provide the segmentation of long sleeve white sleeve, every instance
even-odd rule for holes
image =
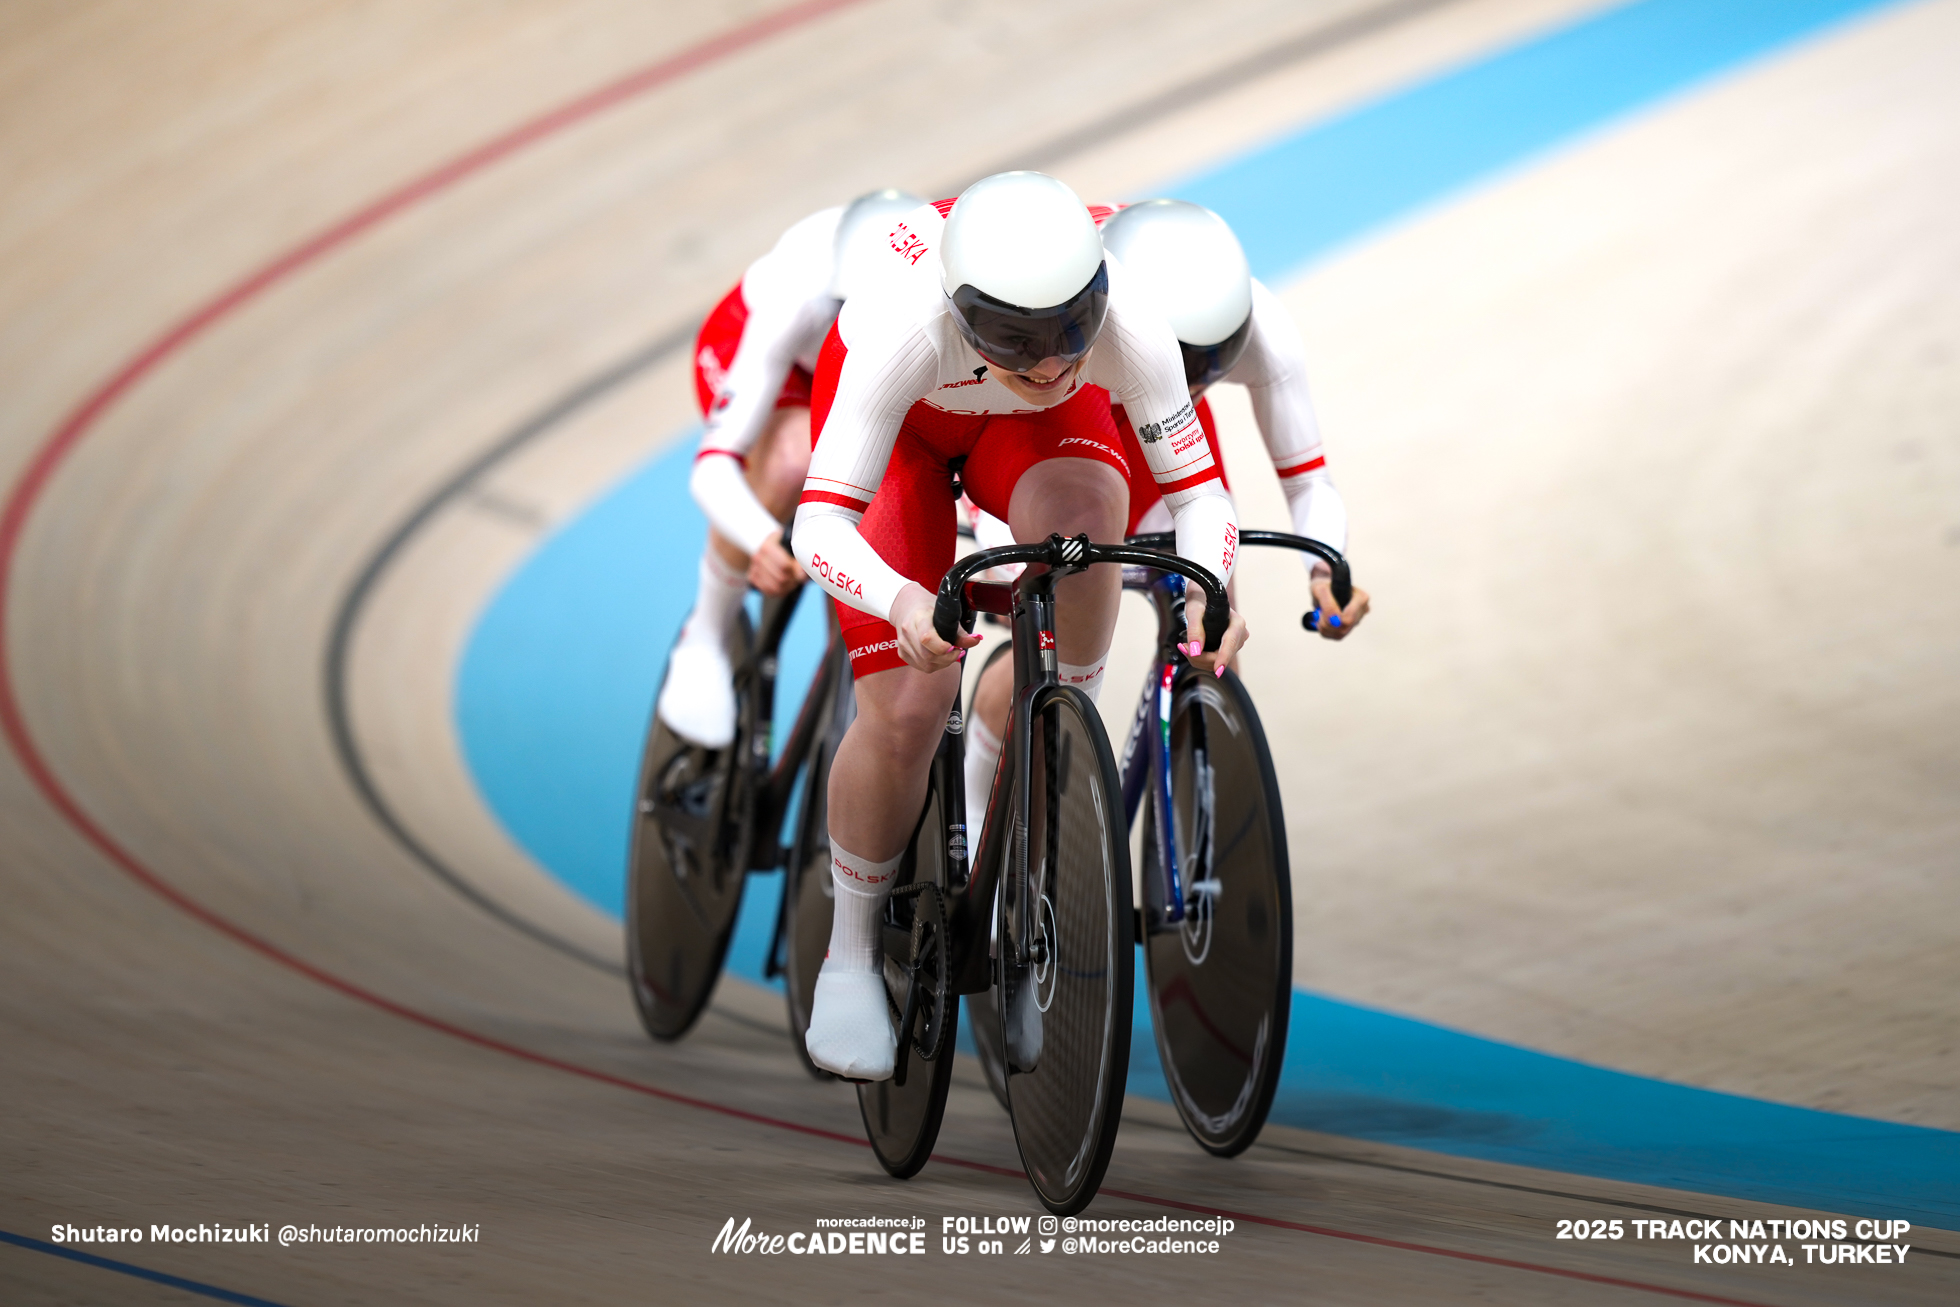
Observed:
[[[903,420],[913,403],[934,388],[938,358],[924,331],[912,326],[895,337],[875,337],[852,345],[840,373],[836,394],[816,446],[792,532],[792,551],[808,572],[833,596],[863,611],[889,620],[892,605],[909,580],[886,563],[857,529],[882,480]]]
[[[1348,523],[1345,505],[1327,470],[1323,446],[1307,383],[1304,346],[1290,315],[1266,286],[1253,282],[1253,330],[1245,355],[1226,379],[1246,385],[1257,425],[1288,503],[1294,532],[1346,551]]]

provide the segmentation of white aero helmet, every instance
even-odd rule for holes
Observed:
[[[833,270],[828,292],[836,299],[845,300],[862,289],[870,277],[875,276],[884,248],[883,242],[899,217],[926,202],[919,197],[891,187],[860,195],[848,205],[839,220],[833,247]]]
[[[1084,203],[1062,182],[1039,172],[1019,171],[993,175],[973,184],[958,197],[946,222],[940,244],[944,286],[964,337],[985,360],[1011,372],[1024,372],[1053,357],[1071,363],[1086,353],[1100,332],[1107,306],[1108,279],[1096,226]]]
[[[1252,305],[1249,265],[1236,236],[1220,216],[1197,204],[1160,198],[1130,206],[1107,218],[1101,230],[1102,243],[1164,314],[1182,346],[1188,384],[1205,386],[1229,372],[1242,354],[1250,334]]]

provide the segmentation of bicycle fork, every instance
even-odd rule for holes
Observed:
[[[1176,688],[1184,657],[1175,647],[1184,630],[1184,577],[1163,573],[1146,586],[1160,616],[1157,659],[1149,666],[1120,762],[1126,821],[1133,823],[1147,796],[1157,834],[1157,856],[1146,864],[1140,925],[1150,934],[1182,926],[1200,897],[1216,893],[1217,884],[1210,874],[1210,840],[1211,779],[1201,712],[1191,722],[1195,796],[1190,853],[1194,875],[1188,888],[1185,883],[1185,854],[1179,847],[1172,782],[1171,727]]]

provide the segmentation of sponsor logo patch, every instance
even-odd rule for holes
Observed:
[[[1100,451],[1114,461],[1122,470],[1125,476],[1130,475],[1127,461],[1120,452],[1101,442],[1086,437],[1068,436],[1057,442],[1057,449],[1071,445],[1085,445]]]

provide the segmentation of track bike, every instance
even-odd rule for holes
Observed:
[[[825,651],[782,751],[771,763],[775,689],[781,643],[802,592],[802,586],[783,597],[765,599],[755,628],[741,615],[734,680],[738,724],[730,745],[716,750],[696,745],[678,736],[653,714],[643,754],[632,827],[627,906],[628,972],[636,1008],[647,1033],[664,1042],[684,1036],[708,1002],[724,963],[749,873],[786,868],[784,891],[765,965],[765,975],[783,977],[793,1044],[807,1069],[820,1078],[831,1078],[810,1063],[804,1044],[815,981],[830,931],[831,885],[825,807],[830,761],[856,710],[852,684],[833,614]],[[795,821],[787,845],[780,836],[794,805]]]
[[[1154,1037],[1172,1102],[1192,1137],[1209,1152],[1226,1158],[1244,1151],[1257,1138],[1272,1104],[1284,1057],[1291,1002],[1293,923],[1289,861],[1281,798],[1263,728],[1247,689],[1233,670],[1218,678],[1192,669],[1177,645],[1184,639],[1184,576],[1152,567],[1125,568],[1124,586],[1150,598],[1159,618],[1156,646],[1131,722],[1120,764],[1126,831],[1141,818],[1141,897],[1133,930],[1143,949]],[[1240,545],[1293,548],[1329,562],[1336,601],[1345,606],[1353,592],[1349,566],[1339,552],[1311,538],[1248,529],[1240,534]],[[1007,1072],[990,1003],[972,1004],[976,1048],[995,1096],[1006,1103]],[[1130,545],[1166,551],[1175,547],[1172,533],[1131,537]],[[1317,614],[1308,612],[1302,625],[1315,630]]]
[[[979,551],[960,560],[945,574],[935,603],[934,628],[948,642],[982,610],[1011,618],[1015,690],[980,847],[969,858],[964,807],[962,715],[955,704],[931,765],[927,797],[883,917],[884,976],[898,1040],[894,1075],[858,1086],[862,1116],[877,1159],[894,1177],[909,1177],[927,1161],[946,1107],[961,995],[991,992],[1005,1096],[1024,1168],[1041,1203],[1059,1216],[1077,1213],[1095,1196],[1112,1152],[1127,1080],[1134,991],[1134,912],[1121,780],[1098,711],[1084,693],[1057,680],[1053,586],[1059,578],[1099,564],[1143,566],[1195,580],[1207,592],[1206,643],[1215,650],[1230,616],[1224,589],[1205,568],[1166,552],[1052,536],[1045,542]],[[970,580],[978,572],[1008,563],[1038,564],[1011,586]]]

